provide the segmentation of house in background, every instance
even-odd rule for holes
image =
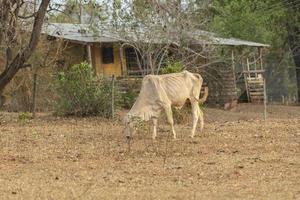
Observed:
[[[95,31],[91,30],[88,24],[51,23],[44,27],[43,32],[46,35],[51,38],[60,38],[67,44],[67,50],[63,54],[63,59],[59,61],[63,65],[68,66],[79,63],[85,60],[91,63],[97,75],[111,76],[122,77],[139,76],[142,74],[138,65],[135,51],[132,47],[126,46],[120,48],[124,41],[117,32],[105,30]],[[193,33],[193,45],[201,45],[205,44],[209,45],[228,46],[234,47],[237,46],[242,46],[258,48],[260,53],[262,48],[268,47],[268,45],[234,38],[222,38],[213,33],[198,30],[200,31]],[[214,103],[219,103],[223,105],[238,98],[236,82],[237,82],[234,59],[234,53],[232,50],[232,70],[224,72],[220,77],[224,82],[222,91],[209,92],[211,101],[220,101]],[[260,70],[262,70],[262,60],[260,54],[260,60],[255,61],[255,66],[254,75],[249,73],[244,74],[244,78],[246,87],[248,78],[258,78],[259,74],[256,72],[261,72],[256,69],[256,63],[260,63]],[[249,63],[246,68],[249,72],[251,67]],[[247,92],[248,99],[250,100],[250,93]]]

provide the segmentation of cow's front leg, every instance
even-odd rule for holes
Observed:
[[[152,139],[155,140],[157,136],[157,120],[158,122],[157,118],[152,118],[153,124],[153,132]]]
[[[193,122],[192,127],[191,136],[189,137],[193,138],[195,134],[196,129],[199,116],[199,113],[200,109],[198,103],[199,102],[194,101],[196,102],[191,102],[192,106],[192,118]]]
[[[171,106],[166,106],[165,109],[166,114],[168,123],[170,124],[172,131],[174,140],[175,138],[176,140],[176,133],[174,127],[174,123],[173,119]]]

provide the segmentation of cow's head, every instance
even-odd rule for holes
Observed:
[[[124,124],[125,126],[124,133],[127,139],[131,139],[136,130],[135,126],[134,119],[131,115],[127,114],[124,118]]]

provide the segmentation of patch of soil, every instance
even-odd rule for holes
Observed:
[[[157,199],[300,199],[300,106],[268,106],[268,121],[263,121],[263,107],[259,105],[242,104],[234,111],[226,111],[210,108],[204,108],[205,118],[205,127],[203,133],[197,132],[197,137],[193,139],[188,138],[191,128],[189,122],[175,125],[178,136],[178,140],[173,140],[169,131],[169,127],[161,122],[157,140],[153,141],[148,130],[140,131],[129,144],[122,133],[123,127],[121,120],[125,111],[118,113],[120,119],[112,122],[98,117],[86,118],[58,118],[46,113],[39,113],[37,118],[29,121],[18,121],[18,113],[0,113],[0,189],[1,199]]]

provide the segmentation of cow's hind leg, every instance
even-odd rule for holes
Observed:
[[[152,138],[153,140],[156,139],[157,133],[157,120],[158,122],[157,118],[152,118],[153,124],[153,133]]]
[[[174,123],[173,119],[171,106],[166,106],[165,109],[166,114],[168,123],[170,124],[172,131],[174,140],[175,138],[176,140],[176,133],[174,127]]]
[[[198,121],[198,120],[200,116],[201,126],[201,131],[203,127],[203,115],[202,113],[202,118],[200,112],[202,112],[199,107],[198,102],[194,101],[195,102],[191,102],[192,108],[192,115],[193,121],[191,135],[192,139],[194,137]]]

